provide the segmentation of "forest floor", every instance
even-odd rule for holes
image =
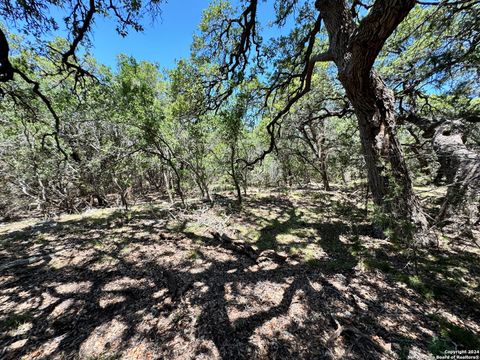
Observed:
[[[439,231],[440,247],[413,256],[412,252],[385,240],[372,237],[373,229],[366,219],[364,193],[346,190],[328,192],[312,189],[287,191],[253,191],[246,196],[242,209],[236,212],[232,194],[216,195],[213,207],[196,200],[186,211],[161,202],[135,206],[128,212],[112,209],[93,210],[79,215],[65,215],[50,221],[28,220],[0,225],[0,358],[5,359],[238,359],[408,359],[429,359],[447,349],[480,349],[480,248],[470,240]],[[432,204],[439,194],[434,191],[423,191]]]

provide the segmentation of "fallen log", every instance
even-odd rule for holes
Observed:
[[[229,250],[245,255],[251,259],[256,261],[259,255],[253,248],[253,247],[248,244],[239,241],[235,241],[225,234],[221,234],[215,231],[210,232],[214,239],[221,243],[223,247]]]
[[[49,259],[51,258],[47,255],[48,256],[35,256],[28,258],[19,259],[3,264],[0,265],[0,272],[16,267],[21,266],[28,265],[39,262],[45,260]]]

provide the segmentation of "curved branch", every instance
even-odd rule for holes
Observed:
[[[0,82],[5,82],[9,81],[13,79],[14,70],[9,60],[9,46],[8,41],[4,33],[0,27]]]
[[[281,118],[290,111],[291,107],[306,94],[311,90],[311,83],[314,67],[317,62],[333,60],[333,56],[329,51],[315,55],[312,55],[315,42],[316,36],[320,30],[321,24],[321,16],[319,15],[316,20],[313,27],[308,36],[308,43],[305,54],[305,63],[304,68],[301,74],[294,74],[287,80],[287,84],[293,81],[293,79],[299,77],[300,79],[300,85],[295,90],[292,96],[282,110],[279,111],[271,121],[267,124],[266,128],[270,138],[269,147],[253,160],[249,161],[245,159],[239,159],[236,161],[245,163],[245,167],[250,167],[264,160],[266,156],[272,152],[275,148],[275,132],[276,126]],[[275,83],[271,88],[275,88]]]
[[[68,58],[72,56],[75,56],[75,52],[78,46],[82,41],[85,37],[86,33],[89,31],[91,24],[93,20],[93,16],[96,10],[95,5],[95,0],[89,0],[89,8],[86,13],[81,27],[77,29],[77,26],[74,22],[74,28],[75,36],[71,44],[69,49],[64,53],[62,57],[62,61],[65,65],[69,66]]]
[[[55,122],[55,131],[53,134],[55,141],[57,149],[61,152],[64,157],[64,161],[68,159],[68,155],[62,147],[60,143],[59,137],[60,129],[60,119],[58,115],[54,109],[50,101],[40,90],[40,85],[38,82],[31,79],[23,72],[15,68],[13,71],[19,75],[23,80],[29,84],[33,85],[32,91],[39,97],[46,106],[49,111],[53,117]]]
[[[374,62],[388,38],[413,8],[416,4],[415,0],[376,0],[369,12],[362,20],[353,35],[351,41],[352,55],[354,59],[353,62],[356,68],[364,71],[368,74],[372,67]]]

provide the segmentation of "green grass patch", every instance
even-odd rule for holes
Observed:
[[[90,241],[94,248],[103,248],[104,246],[104,242],[100,240],[96,239]]]
[[[409,275],[403,274],[396,274],[395,276],[396,280],[404,283],[410,287],[415,290],[427,300],[431,300],[436,297],[432,287],[427,284],[418,276]]]
[[[432,319],[438,322],[439,332],[430,342],[428,346],[429,351],[434,355],[442,355],[445,350],[457,349],[462,350],[480,350],[480,337],[476,334],[469,330],[454,324],[448,321],[444,318],[436,315],[431,315]]]
[[[33,319],[33,315],[29,312],[28,311],[23,313],[17,314],[12,314],[8,316],[7,317],[7,318],[0,322],[0,328],[2,328],[8,330],[16,329],[22,325],[31,322]]]
[[[320,260],[321,259],[313,258],[309,258],[308,260],[307,258],[305,262],[307,266],[314,267],[314,268],[319,267],[330,264],[325,262]]]
[[[444,338],[440,337],[433,337],[431,341],[429,343],[427,347],[428,349],[432,354],[437,356],[444,355],[446,350],[453,350],[454,346],[451,342]]]
[[[379,270],[385,273],[390,273],[394,270],[393,269],[391,265],[388,261],[379,260],[374,258],[364,258],[366,259],[362,259],[362,264],[366,270]]]
[[[353,239],[353,243],[350,247],[350,251],[351,255],[357,257],[362,255],[366,253],[367,249],[360,241],[358,235],[355,235]]]
[[[188,252],[188,258],[192,260],[202,259],[204,258],[204,254],[198,249],[193,249]]]

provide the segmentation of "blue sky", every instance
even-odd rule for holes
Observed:
[[[175,60],[189,56],[193,33],[197,31],[203,12],[208,6],[212,0],[168,0],[167,4],[162,4],[162,17],[153,23],[147,18],[142,22],[145,28],[144,32],[138,33],[132,30],[124,39],[115,32],[115,20],[97,17],[93,31],[93,42],[94,48],[92,52],[99,62],[115,68],[117,55],[121,53],[133,56],[139,60],[146,60],[158,63],[163,68],[172,68],[175,64]],[[260,3],[258,15],[265,31],[264,36],[270,36],[279,33],[278,29],[267,28],[267,22],[273,20],[274,10],[271,2]],[[239,4],[240,0],[234,0],[233,4]]]
[[[116,63],[116,56],[121,53],[131,55],[140,60],[147,60],[159,63],[161,67],[173,67],[176,59],[189,56],[192,36],[196,30],[202,16],[202,12],[209,4],[210,0],[171,0],[166,4],[162,4],[162,17],[153,23],[148,18],[144,20],[145,31],[140,33],[131,30],[127,37],[123,38],[115,32],[115,21],[108,19],[97,18],[93,31],[93,42],[94,46],[93,53],[99,62],[114,67]]]

